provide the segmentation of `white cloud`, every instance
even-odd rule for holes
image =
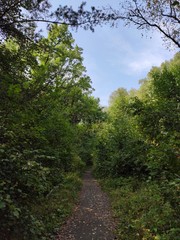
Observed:
[[[127,64],[127,68],[133,73],[131,74],[137,73],[141,73],[145,71],[149,71],[150,70],[152,66],[158,66],[163,62],[163,58],[162,55],[154,55],[151,53],[147,51],[146,52],[142,52],[133,60],[132,60],[128,63]]]
[[[106,40],[106,44],[109,49],[110,54],[110,58],[107,60],[112,67],[117,68],[122,72],[128,76],[136,74],[141,74],[146,73],[150,70],[152,66],[159,66],[162,62],[171,58],[175,53],[175,51],[169,51],[163,46],[162,41],[158,33],[154,33],[152,38],[141,38],[138,30],[130,28],[132,29],[125,29],[121,30],[122,35],[118,31],[111,35],[109,34]]]

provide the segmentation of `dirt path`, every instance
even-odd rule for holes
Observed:
[[[105,193],[103,193],[100,187],[97,182],[92,176],[90,171],[87,171],[84,176],[84,181],[81,193],[80,194],[80,200],[78,205],[72,216],[63,227],[56,240],[81,240],[79,239],[86,240],[111,240],[116,239],[113,233],[115,228],[115,224],[113,219],[111,215],[110,207],[108,199]]]

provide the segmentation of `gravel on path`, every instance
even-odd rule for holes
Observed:
[[[84,176],[83,182],[83,186],[80,195],[80,199],[78,204],[73,214],[70,218],[62,228],[56,239],[57,240],[112,240],[116,239],[114,234],[115,228],[115,222],[111,214],[110,204],[107,196],[101,189],[99,185],[96,180],[92,176],[91,171],[87,171]]]

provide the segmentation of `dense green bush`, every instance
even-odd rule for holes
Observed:
[[[136,175],[157,178],[164,176],[168,179],[179,173],[179,132],[179,110],[180,74],[179,70],[180,62],[180,55],[178,52],[171,61],[163,63],[159,68],[155,67],[151,69],[146,79],[141,82],[140,90],[127,92],[125,89],[119,89],[112,94],[109,108],[106,110],[108,117],[105,123],[103,123],[99,129],[97,136],[98,141],[97,152],[95,163],[95,170],[98,176],[105,176]]]
[[[33,215],[41,225],[41,228],[36,224],[33,239],[37,240],[42,239],[54,239],[54,237],[60,228],[72,211],[75,203],[77,199],[78,193],[82,185],[82,181],[77,173],[68,173],[63,176],[63,182],[52,189],[46,196],[43,201],[39,202],[39,205],[35,204],[31,206],[32,208]],[[27,239],[31,239],[30,235]],[[37,234],[39,230],[39,235]]]
[[[157,239],[169,240],[178,239],[179,226],[178,221],[178,214],[171,201],[169,195],[169,199],[164,196],[164,192],[162,190],[162,186],[154,182],[141,182],[136,178],[122,178],[103,180],[102,183],[104,187],[110,194],[112,201],[112,205],[115,216],[118,224],[117,231],[118,239],[127,240],[146,239],[159,240]],[[172,189],[169,193],[170,194],[174,193]]]

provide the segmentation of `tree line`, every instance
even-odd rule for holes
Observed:
[[[115,175],[137,173],[150,175],[155,178],[164,176],[169,177],[178,171],[179,157],[178,148],[179,150],[179,110],[180,74],[179,70],[180,60],[180,56],[178,52],[171,61],[163,63],[160,67],[153,67],[146,78],[140,81],[141,85],[139,90],[132,90],[128,92],[127,90],[120,88],[111,95],[110,100],[110,105],[107,110],[108,118],[106,122],[102,125],[102,129],[99,133],[102,141],[100,145],[100,149],[102,148],[102,152],[100,151],[98,157],[97,166],[99,170],[103,175],[103,168],[105,169],[104,174]],[[106,157],[104,159],[104,153]]]
[[[141,80],[139,90],[134,89],[127,91],[126,89],[120,88],[111,95],[109,106],[106,110],[107,116],[106,121],[100,123],[97,133],[97,145],[96,152],[94,156],[94,170],[96,174],[102,181],[102,185],[108,192],[112,199],[112,204],[118,223],[118,227],[117,232],[119,239],[126,240],[130,239],[173,240],[178,239],[179,233],[179,206],[178,201],[179,191],[180,161],[179,163],[180,112],[180,55],[178,52],[172,60],[164,62],[160,67],[153,67],[145,79]]]
[[[91,160],[91,150],[93,146],[92,139],[94,134],[91,129],[93,124],[103,118],[103,114],[99,105],[99,100],[94,98],[91,94],[92,93],[91,80],[86,74],[82,61],[82,49],[75,45],[71,34],[65,25],[58,26],[52,25],[46,38],[44,37],[36,44],[29,42],[22,44],[15,39],[9,38],[1,44],[0,53],[1,60],[0,65],[0,93],[1,97],[0,110],[1,115],[0,122],[1,129],[0,140],[0,156],[1,160],[0,175],[1,182],[0,213],[1,218],[0,231],[3,239],[13,239],[18,233],[18,239],[40,239],[42,229],[44,225],[42,215],[38,218],[35,213],[33,207],[41,204],[55,187],[64,184],[66,174],[70,172],[81,173],[87,161]]]
[[[124,89],[119,89],[111,95],[109,108],[103,109],[99,104],[99,100],[92,97],[91,79],[87,76],[85,67],[83,66],[82,49],[76,45],[67,26],[77,27],[82,26],[86,29],[94,30],[95,25],[110,22],[113,26],[118,19],[133,22],[140,28],[166,27],[169,37],[162,32],[167,39],[179,46],[177,25],[179,17],[179,1],[156,1],[154,6],[149,0],[142,3],[138,1],[127,1],[123,9],[127,6],[130,11],[123,15],[116,9],[97,9],[93,7],[87,11],[83,2],[76,12],[72,7],[61,6],[55,11],[51,13],[49,1],[40,0],[26,1],[4,1],[0,2],[0,100],[0,220],[0,237],[5,240],[22,239],[52,239],[52,235],[63,222],[70,212],[76,195],[81,185],[80,176],[87,165],[93,164],[95,173],[98,177],[107,179],[113,190],[122,191],[121,196],[126,193],[133,195],[133,201],[129,196],[122,202],[117,201],[116,207],[122,216],[128,198],[136,217],[143,210],[137,208],[136,201],[141,202],[144,209],[148,210],[146,205],[135,190],[138,190],[141,196],[145,195],[153,209],[148,214],[146,218],[131,219],[127,212],[123,215],[128,217],[121,226],[124,232],[119,232],[123,239],[131,239],[138,234],[140,240],[147,235],[151,239],[170,239],[175,240],[178,232],[178,212],[177,193],[179,181],[179,96],[180,77],[179,67],[180,63],[179,52],[172,60],[152,69],[146,79],[142,80],[140,89],[128,91]],[[47,22],[48,37],[43,36],[37,29],[37,22]],[[145,22],[149,13],[151,17],[151,25]],[[151,198],[148,194],[148,190],[153,193]],[[121,189],[127,185],[129,189]]]

